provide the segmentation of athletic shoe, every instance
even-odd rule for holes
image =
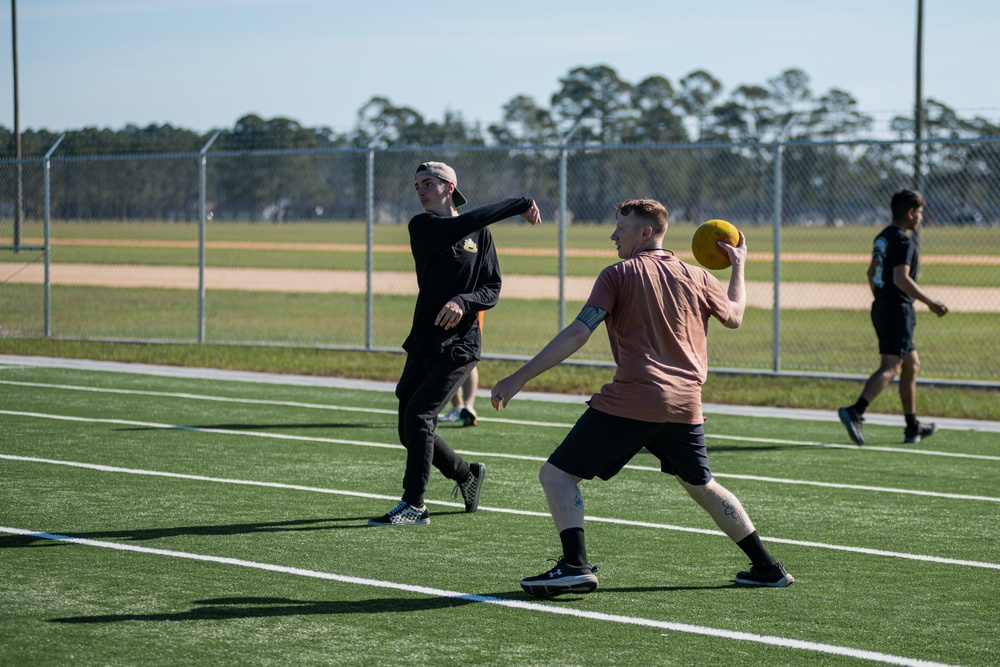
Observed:
[[[736,576],[735,582],[742,585],[762,587],[785,587],[790,585],[794,582],[794,578],[788,574],[780,563],[776,563],[764,572],[757,569],[753,564],[748,571],[739,572]]]
[[[465,510],[468,514],[474,512],[478,509],[479,499],[486,472],[486,466],[481,463],[471,463],[468,478],[464,483],[456,483],[452,493],[452,500],[456,499],[460,491],[465,504]]]
[[[473,408],[465,406],[460,409],[459,419],[465,427],[477,425],[477,415]]]
[[[367,522],[369,526],[403,526],[426,525],[430,523],[429,514],[425,506],[414,506],[405,501],[401,501],[396,507],[381,517],[371,519]]]
[[[561,557],[552,569],[540,575],[527,578],[521,581],[521,587],[527,593],[538,598],[548,598],[563,594],[584,594],[592,592],[598,588],[597,568],[591,565],[575,566],[566,564],[565,559]]]
[[[932,423],[925,424],[919,422],[912,428],[907,426],[904,433],[904,444],[917,444],[924,438],[929,437],[935,434],[937,429],[936,424]]]
[[[461,412],[462,408],[457,407],[446,413],[439,414],[438,419],[439,422],[451,423],[461,421]]]
[[[858,413],[854,407],[841,407],[838,411],[839,418],[844,425],[851,440],[858,445],[863,445],[865,441],[862,432],[862,425],[864,418]]]

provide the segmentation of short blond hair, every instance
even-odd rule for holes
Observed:
[[[647,222],[652,227],[654,235],[658,236],[664,234],[668,225],[668,212],[664,205],[654,199],[630,199],[622,202],[617,206],[616,219],[620,216],[627,216],[633,214]]]

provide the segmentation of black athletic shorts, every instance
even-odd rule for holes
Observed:
[[[660,460],[662,472],[678,476],[691,485],[705,485],[713,478],[709,469],[703,424],[653,423],[619,417],[588,408],[547,461],[567,473],[583,479],[598,477],[604,480],[610,480],[644,447]]]
[[[914,332],[916,321],[915,310],[912,303],[881,304],[877,302],[873,302],[871,313],[871,318],[879,340],[879,353],[883,355],[893,355],[901,357],[905,357],[916,348],[914,340]]]

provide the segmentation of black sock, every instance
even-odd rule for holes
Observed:
[[[418,494],[414,493],[404,492],[401,499],[406,502],[415,507],[419,507],[424,505],[424,499],[423,494]]]
[[[912,428],[916,428],[918,424],[917,418],[915,414],[907,414],[904,415],[907,427]]]
[[[749,535],[736,543],[746,554],[750,559],[754,566],[760,569],[768,568],[776,564],[776,560],[773,557],[763,546],[757,532],[755,531]]]
[[[853,407],[856,412],[860,415],[863,415],[869,405],[868,401],[862,397],[859,398]]]
[[[559,536],[562,543],[563,551],[563,556],[567,565],[578,566],[588,565],[585,545],[584,532],[584,528],[569,528],[562,531]]]

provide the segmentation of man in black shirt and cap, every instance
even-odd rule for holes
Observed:
[[[424,212],[410,219],[408,226],[418,285],[418,293],[411,330],[402,347],[408,355],[395,393],[399,401],[398,435],[407,452],[402,498],[397,506],[384,515],[368,521],[369,526],[404,526],[429,524],[429,514],[423,502],[432,466],[456,482],[455,493],[461,492],[467,513],[476,511],[486,470],[484,463],[468,463],[436,433],[437,415],[476,365],[481,355],[481,337],[477,313],[497,305],[502,281],[489,224],[519,215],[533,225],[542,222],[534,200],[522,198],[508,199],[462,213],[457,209],[468,202],[458,189],[456,171],[442,162],[421,163],[415,175],[416,194]]]

